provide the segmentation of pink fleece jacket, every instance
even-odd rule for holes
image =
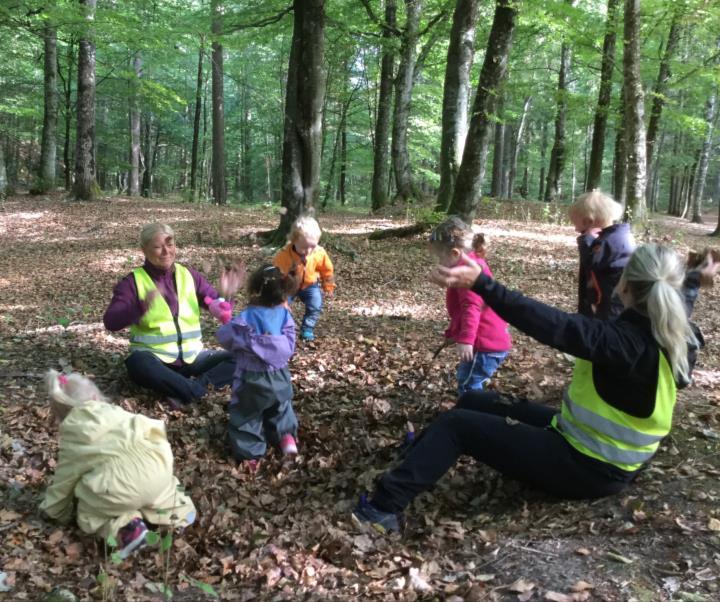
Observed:
[[[446,294],[446,305],[450,321],[449,326],[445,332],[445,337],[451,339],[460,344],[472,344],[475,352],[499,352],[510,351],[512,344],[507,323],[503,320],[489,307],[484,303],[481,297],[470,290],[457,288],[448,288]],[[471,252],[467,255],[481,265],[485,274],[492,277],[492,273],[484,259]]]

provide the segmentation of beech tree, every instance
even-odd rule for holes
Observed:
[[[87,26],[79,40],[78,49],[77,117],[75,160],[75,178],[73,192],[75,198],[82,200],[93,200],[98,197],[99,189],[96,180],[95,147],[95,47],[91,23],[94,19],[96,0],[79,0],[85,11]]]
[[[282,166],[282,204],[284,211],[274,238],[280,242],[284,241],[292,224],[301,214],[314,209],[319,191],[322,111],[326,80],[324,65],[324,48],[325,0],[293,0],[294,23],[287,77]]]
[[[485,173],[487,152],[490,136],[490,114],[494,107],[494,101],[505,78],[517,13],[517,3],[511,0],[496,0],[494,16],[474,103],[467,137],[451,203],[448,212],[458,215],[469,222],[473,219],[480,196]]]

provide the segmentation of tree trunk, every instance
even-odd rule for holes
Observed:
[[[190,180],[190,188],[191,198],[193,201],[197,198],[198,180],[198,152],[200,144],[200,122],[202,106],[203,73],[204,51],[204,44],[205,38],[201,33],[198,59],[197,78],[195,100],[193,128],[193,135],[191,151]]]
[[[388,142],[390,133],[393,90],[394,55],[391,39],[393,35],[391,29],[396,27],[396,5],[395,0],[385,0],[385,22],[387,26],[383,31],[383,42],[377,110],[377,115],[375,125],[372,188],[372,210],[377,211],[387,204],[389,175],[388,150]]]
[[[347,165],[347,121],[346,117],[347,107],[345,106],[342,114],[340,128],[340,162],[339,173],[338,194],[341,205],[346,205],[346,199]]]
[[[542,201],[544,198],[545,182],[546,162],[548,139],[548,130],[546,121],[543,120],[541,127],[541,138],[540,161],[540,166],[538,188],[538,193],[537,197],[538,201]]]
[[[490,115],[493,109],[493,99],[498,96],[505,78],[517,13],[516,3],[512,0],[496,0],[494,16],[474,103],[470,125],[461,163],[449,212],[460,216],[467,221],[472,221],[480,198],[486,165],[486,158],[490,136]]]
[[[680,41],[680,10],[676,9],[674,13],[664,52],[660,63],[658,75],[652,94],[652,105],[648,124],[646,142],[646,158],[649,184],[653,181],[652,172],[652,163],[655,145],[662,112],[664,106],[666,85],[671,76],[671,69],[670,65]]]
[[[625,89],[622,85],[620,93],[620,100],[617,118],[618,124],[616,128],[616,132],[614,154],[613,177],[613,196],[616,201],[624,205],[626,201],[627,169],[627,145],[625,101]]]
[[[440,180],[436,210],[446,211],[452,198],[467,133],[467,120],[470,86],[470,71],[472,66],[474,51],[475,28],[479,12],[479,0],[457,0],[451,29],[443,91],[440,161]]]
[[[612,78],[615,61],[616,31],[619,13],[618,8],[619,0],[608,0],[607,9],[608,14],[602,54],[601,73],[598,100],[594,119],[592,143],[585,187],[588,191],[599,188],[601,183],[602,169],[607,122],[612,92]]]
[[[75,58],[73,50],[74,40],[71,38],[68,48],[67,55],[67,78],[65,82],[65,134],[63,154],[65,190],[70,192],[72,184],[72,173],[70,157],[70,138],[72,118],[72,99],[71,95],[72,89],[72,71]]]
[[[546,202],[559,200],[562,194],[562,180],[565,163],[565,126],[567,110],[567,83],[570,67],[571,55],[569,43],[564,41],[561,46],[561,53],[557,91],[557,108],[555,120],[555,137],[551,153],[544,198]],[[577,0],[566,0],[566,4],[573,7]]]
[[[213,137],[212,148],[213,202],[223,206],[227,201],[225,170],[224,117],[224,84],[223,47],[219,40],[223,29],[223,11],[222,0],[212,0],[212,32],[213,36],[212,49],[212,133]]]
[[[715,230],[711,234],[711,236],[720,236],[720,169],[719,167],[715,179],[715,185],[713,195],[713,201],[718,203],[718,217],[717,224]],[[0,161],[0,170],[3,168],[1,160]],[[0,179],[2,175],[1,170],[0,172]]]
[[[294,17],[293,34],[289,60],[286,94],[282,166],[282,204],[285,210],[281,217],[280,224],[275,236],[277,243],[284,240],[293,222],[302,214],[313,209],[319,192],[322,110],[326,78],[324,70],[324,27],[325,21],[324,0],[294,0]]]
[[[79,41],[78,61],[77,108],[76,142],[75,159],[75,180],[73,190],[74,198],[81,200],[95,200],[99,194],[99,189],[96,180],[95,147],[95,47],[93,39],[91,24],[94,19],[96,0],[80,0],[80,4],[84,7],[87,28]]]
[[[627,199],[625,220],[632,223],[643,223],[647,216],[645,193],[646,185],[646,140],[644,120],[644,94],[640,71],[640,0],[625,0],[624,53],[624,76],[626,128],[627,134]]]
[[[490,197],[497,199],[502,198],[503,188],[503,163],[505,151],[504,145],[505,139],[505,124],[503,120],[503,107],[504,99],[500,96],[496,102],[497,104],[495,113],[496,120],[494,130],[494,143],[491,186]]]
[[[152,123],[152,116],[148,114],[144,120],[143,128],[144,132],[144,150],[143,154],[145,166],[144,167],[142,179],[142,188],[141,193],[143,197],[150,198],[152,194],[152,180],[153,158],[151,133]]]
[[[139,103],[139,91],[140,79],[142,75],[142,60],[139,50],[133,54],[132,65],[134,76],[131,82],[130,107],[130,170],[128,188],[129,196],[139,196],[140,192],[140,153],[141,117]]]
[[[8,183],[6,165],[4,151],[4,145],[2,139],[0,139],[0,199],[2,199],[6,193],[8,187]]]
[[[241,147],[240,187],[244,203],[253,203],[252,170],[252,145],[251,134],[250,107],[247,80],[243,80],[241,97],[242,101]]]
[[[393,120],[391,153],[397,191],[396,198],[406,201],[419,196],[413,181],[411,170],[408,146],[408,129],[411,103],[414,84],[414,76],[417,53],[416,47],[419,34],[419,23],[422,10],[423,0],[405,0],[406,10],[406,22],[403,34],[398,71],[395,81],[395,99]]]
[[[692,194],[692,223],[703,223],[702,212],[702,200],[712,147],[713,136],[717,110],[717,88],[714,88],[706,103],[705,112],[706,129],[705,136],[697,165],[697,169],[694,176],[694,182]]]
[[[58,77],[57,60],[57,30],[49,25],[44,28],[43,36],[44,40],[44,112],[42,136],[39,179],[36,190],[39,194],[55,188],[57,141],[58,96],[57,81]]]
[[[507,184],[507,196],[512,199],[515,180],[517,175],[517,171],[518,159],[526,126],[530,105],[532,100],[532,96],[527,96],[524,101],[523,106],[523,110],[517,130],[514,137]],[[527,196],[527,182],[524,182],[522,187],[525,193],[520,195],[524,198]]]

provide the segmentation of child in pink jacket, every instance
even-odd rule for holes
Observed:
[[[482,390],[485,384],[507,356],[512,345],[507,323],[500,318],[494,311],[485,305],[481,297],[468,289],[448,288],[446,294],[446,308],[451,322],[443,335],[456,346],[459,362],[457,369],[458,391],[460,395],[471,390]],[[483,267],[483,273],[493,276],[484,258],[482,247],[475,244],[480,235],[475,237],[471,228],[457,217],[451,217],[436,227],[430,237],[431,252],[437,259],[439,264],[450,267],[456,264],[464,253]]]

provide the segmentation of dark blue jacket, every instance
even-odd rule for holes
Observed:
[[[502,319],[540,342],[579,358],[590,361],[593,365],[593,381],[600,396],[610,405],[632,416],[646,418],[652,414],[655,406],[660,348],[652,334],[649,319],[632,309],[624,310],[617,319],[605,321],[565,312],[524,296],[519,292],[508,289],[485,274],[481,274],[472,288]],[[684,293],[688,314],[691,312],[699,284],[697,271],[686,274]],[[692,369],[697,351],[697,347],[687,349]],[[689,383],[677,383],[681,387]]]
[[[583,235],[578,238],[580,253],[580,275],[578,312],[584,315],[605,320],[619,316],[623,309],[622,302],[613,293],[620,279],[622,272],[635,248],[635,244],[629,224],[623,223],[612,225],[603,229],[595,239],[590,242],[587,235]]]

